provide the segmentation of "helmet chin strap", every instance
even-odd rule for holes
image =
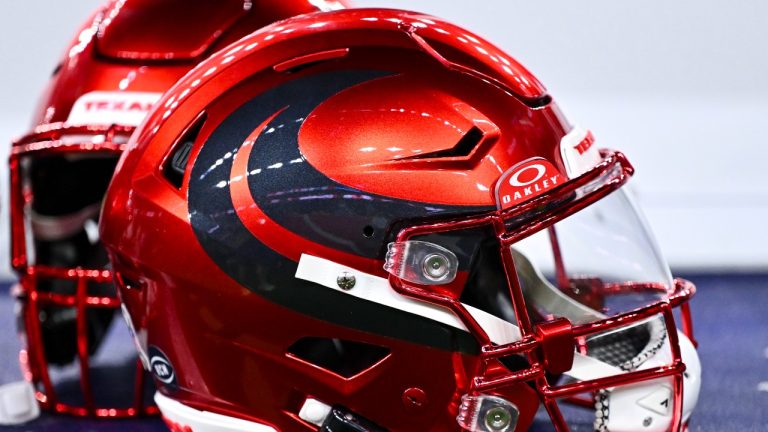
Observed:
[[[594,426],[595,432],[666,432],[671,424],[673,405],[672,378],[668,377],[600,391],[596,398],[596,416]],[[678,332],[682,360],[686,365],[686,370],[683,374],[683,418],[683,422],[687,421],[697,403],[701,384],[701,367],[696,349],[686,336]],[[661,345],[649,343],[645,350],[623,365],[621,369],[632,370],[656,367],[669,364],[672,360],[669,340],[665,331]],[[657,319],[658,325],[663,326]],[[646,324],[652,326],[651,321]]]
[[[36,399],[34,387],[28,381],[21,381],[13,383],[7,384],[0,386],[0,425],[9,426],[24,424],[36,419],[40,414],[40,408]]]
[[[659,432],[667,430],[671,422],[673,405],[671,379],[664,378],[621,387],[600,390],[595,399],[595,415],[594,429],[598,432]],[[615,354],[622,349],[617,346],[612,351],[609,344],[604,344],[605,350],[591,355],[576,353],[572,369],[564,374],[580,381],[585,381],[628,372],[644,368],[650,368],[670,364],[672,360],[667,329],[660,317],[653,317],[645,321],[588,338],[588,344],[599,345],[601,341],[625,333],[624,338],[630,338],[630,332],[643,326],[649,337],[642,348],[627,359]],[[607,318],[607,316],[571,298],[551,284],[523,253],[512,247],[517,274],[527,288],[525,292],[526,300],[556,316],[565,317],[575,324],[587,323]],[[678,331],[682,356],[687,368],[684,377],[683,408],[683,421],[687,420],[697,403],[700,386],[701,369],[697,352],[688,338]]]

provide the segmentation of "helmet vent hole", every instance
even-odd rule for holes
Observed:
[[[363,228],[363,233],[364,237],[369,238],[373,237],[375,231],[373,227],[374,226],[368,225]]]
[[[318,52],[302,56],[297,57],[273,66],[273,70],[279,73],[297,73],[319,64],[344,57],[349,54],[349,48],[343,48]]]
[[[331,338],[306,337],[299,340],[292,345],[288,350],[289,355],[345,378],[353,377],[377,364],[390,354],[390,350],[384,347],[363,343]]]
[[[166,160],[163,172],[167,180],[178,189],[181,189],[184,176],[191,152],[193,146],[205,121],[205,114],[196,119],[193,124],[189,126],[177,143],[173,146],[169,156]]]
[[[443,158],[464,157],[468,157],[472,152],[476,148],[485,141],[486,137],[484,132],[476,126],[473,126],[453,147],[446,149],[422,154],[405,158],[403,159],[432,159]]]

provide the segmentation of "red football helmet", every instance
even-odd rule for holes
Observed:
[[[598,150],[590,133],[569,124],[539,82],[515,60],[472,33],[433,17],[395,10],[358,9],[301,16],[267,27],[213,55],[167,93],[129,143],[117,167],[102,213],[101,231],[136,338],[160,389],[154,400],[176,431],[520,431],[549,418],[558,430],[587,421],[600,431],[676,431],[686,422],[697,400],[700,372],[686,303],[695,290],[689,282],[673,279],[649,231],[622,187],[634,170],[621,152]],[[681,306],[683,333],[677,330],[672,309]]]
[[[58,65],[33,118],[33,131],[15,142],[10,156],[11,184],[12,265],[21,279],[15,291],[20,301],[19,325],[27,345],[21,355],[26,377],[33,384],[42,407],[67,414],[118,417],[157,411],[143,403],[141,368],[132,367],[117,378],[126,384],[125,373],[136,374],[136,396],[131,391],[121,392],[128,398],[118,407],[94,394],[91,382],[105,379],[91,366],[120,304],[96,226],[101,203],[120,153],[132,132],[164,91],[204,58],[262,26],[299,14],[343,7],[339,2],[307,0],[263,0],[255,3],[249,0],[206,1],[202,0],[120,0],[107,3],[86,22]],[[70,399],[62,395],[73,388],[80,391]]]

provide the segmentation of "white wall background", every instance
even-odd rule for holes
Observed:
[[[426,12],[454,21],[497,43],[533,71],[544,82],[572,120],[593,130],[601,145],[621,149],[627,153],[638,171],[632,185],[671,264],[678,269],[701,271],[768,271],[768,176],[765,171],[768,151],[762,131],[768,126],[768,2],[761,0],[724,1],[704,0],[663,1],[567,0],[534,1],[358,0],[356,5],[396,7]],[[27,0],[0,4],[0,144],[24,132],[37,96],[74,29],[101,0]],[[3,162],[0,172],[3,215],[0,224],[2,275],[7,275],[7,171]],[[9,147],[2,145],[2,161]]]

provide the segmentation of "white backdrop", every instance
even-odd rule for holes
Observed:
[[[663,1],[565,0],[533,1],[357,0],[358,6],[388,6],[427,12],[454,21],[494,41],[532,70],[545,84],[572,120],[594,131],[600,145],[625,150],[638,170],[632,187],[657,234],[662,247],[674,268],[698,271],[768,271],[768,181],[763,173],[768,152],[763,134],[768,113],[768,2],[757,0],[733,2],[710,0]],[[101,0],[25,0],[0,4],[0,143],[24,132],[35,100],[74,29]],[[7,276],[7,171],[3,162],[0,172],[3,215],[0,221],[0,277]],[[5,161],[8,145],[4,145],[2,157]]]

